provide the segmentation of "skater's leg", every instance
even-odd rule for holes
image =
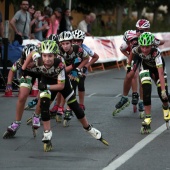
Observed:
[[[16,121],[21,121],[21,120],[23,113],[25,104],[28,96],[29,96],[30,90],[29,88],[25,87],[20,87],[19,94],[16,107]]]
[[[84,76],[82,77],[81,77],[78,84],[78,88],[79,102],[80,107],[84,110],[85,110],[84,102],[85,90],[85,78],[87,77]]]

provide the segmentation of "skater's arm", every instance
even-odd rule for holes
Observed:
[[[133,53],[131,51],[128,59],[128,65],[131,65],[131,63],[133,59]]]
[[[35,60],[40,57],[40,54],[34,51],[32,52],[27,56],[25,61],[24,62],[23,67],[22,65],[22,70],[26,70],[27,66],[33,61],[37,61]]]
[[[99,58],[98,54],[94,53],[94,55],[92,56],[90,61],[88,62],[86,62],[88,63],[84,66],[88,68],[90,66],[96,62]]]
[[[158,69],[157,67],[158,71],[160,82],[162,92],[164,89],[165,91],[165,83],[164,74],[163,67],[158,67]]]

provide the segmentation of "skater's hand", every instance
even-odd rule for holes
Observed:
[[[131,65],[127,64],[126,67],[127,72],[128,74],[131,70]]]
[[[81,72],[84,73],[88,72],[87,71],[87,67],[85,65],[82,69],[81,67]]]
[[[83,74],[79,68],[76,68],[76,69],[78,76],[83,76]]]
[[[5,91],[9,92],[7,91],[12,91],[12,84],[11,83],[7,83],[6,88],[7,89]]]
[[[40,81],[38,84],[38,89],[41,91],[47,90],[47,84],[43,83]]]
[[[166,90],[162,90],[161,93],[162,100],[163,98],[164,100],[168,99],[166,92]]]
[[[21,75],[25,78],[28,74],[29,73],[25,70],[21,69]]]

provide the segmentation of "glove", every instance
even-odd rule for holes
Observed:
[[[87,67],[85,65],[82,69],[81,67],[81,72],[84,73],[88,72],[87,71]]]
[[[76,69],[78,76],[83,76],[83,75],[80,69],[78,68],[76,68]]]
[[[131,65],[127,64],[126,67],[127,72],[128,74],[131,70]]]
[[[5,92],[6,91],[12,91],[12,84],[11,83],[7,83],[6,88]]]
[[[41,91],[47,90],[47,85],[45,83],[39,82],[38,85],[38,89]]]
[[[162,100],[163,98],[164,100],[168,99],[166,92],[166,90],[162,90],[161,93]]]

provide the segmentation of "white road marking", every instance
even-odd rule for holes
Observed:
[[[115,170],[125,163],[126,162],[131,158],[138,152],[143,148],[149,143],[162,133],[167,129],[165,124],[164,124],[157,129],[147,136],[142,140],[136,144],[130,149],[118,158],[112,162],[106,167],[102,170]]]
[[[90,97],[96,94],[97,93],[93,93],[89,95],[86,97]]]
[[[119,94],[114,97],[119,97],[123,94]]]

